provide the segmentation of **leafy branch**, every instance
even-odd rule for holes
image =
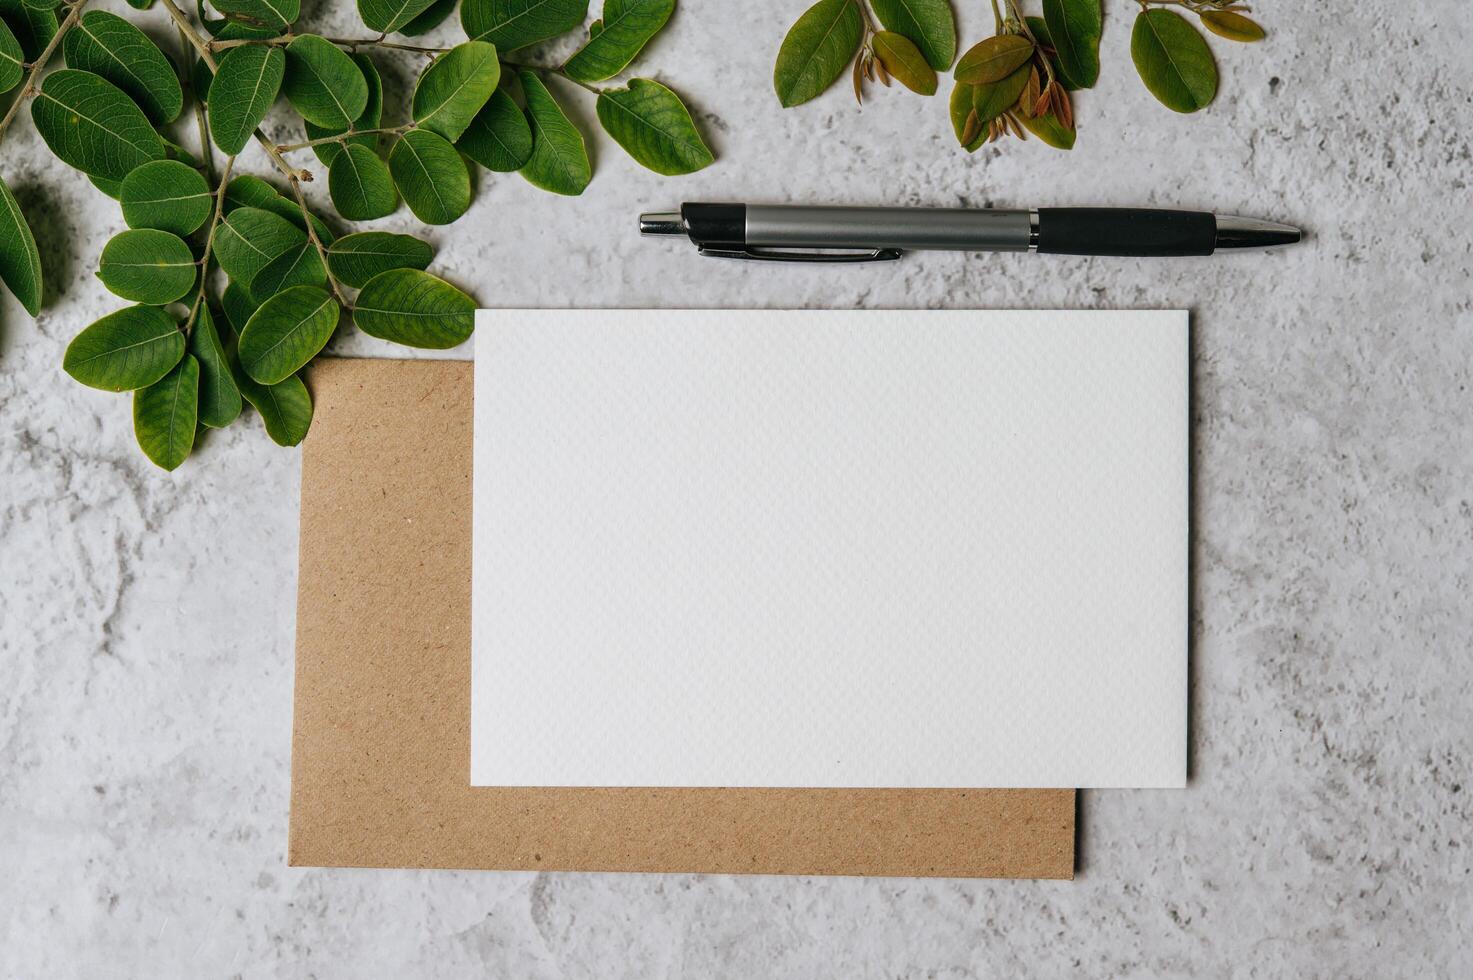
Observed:
[[[251,404],[274,442],[295,446],[310,427],[313,403],[299,373],[321,352],[344,318],[369,336],[421,348],[452,348],[471,336],[476,303],[467,293],[428,272],[433,249],[415,236],[369,230],[340,234],[312,206],[303,187],[315,174],[287,157],[309,149],[326,171],[326,191],[337,217],[350,223],[384,218],[404,204],[425,224],[449,224],[465,214],[472,204],[471,167],[522,175],[532,186],[563,195],[581,195],[593,176],[585,139],[546,80],[554,76],[593,94],[600,127],[639,164],[665,176],[699,171],[715,159],[678,94],[648,77],[598,85],[623,74],[673,15],[676,0],[604,0],[603,17],[588,25],[582,46],[561,65],[533,64],[505,55],[583,27],[589,0],[540,0],[537,17],[525,17],[519,0],[460,0],[465,41],[443,48],[399,40],[432,29],[455,9],[441,0],[357,0],[368,36],[325,37],[293,30],[301,0],[211,0],[218,17],[187,13],[178,0],[158,0],[184,47],[179,65],[127,17],[83,8],[89,0],[0,4],[0,93],[19,89],[0,125],[1,137],[27,103],[37,131],[54,154],[119,203],[128,229],[109,239],[98,258],[98,279],[130,304],[85,327],[67,347],[62,366],[78,382],[107,391],[132,391],[136,440],[153,463],[173,470],[191,453],[197,428],[229,426]],[[0,277],[33,315],[41,308],[42,269],[32,230],[7,187],[0,181]],[[377,57],[425,58],[410,94],[408,120],[387,120]],[[282,96],[300,121],[301,137],[277,142],[261,126]],[[244,171],[254,142],[281,185]],[[57,50],[67,66],[47,68]]]
[[[889,87],[892,78],[922,96],[936,93],[939,73],[954,68],[950,115],[958,142],[969,152],[1009,134],[1025,140],[1030,134],[1055,148],[1070,149],[1076,142],[1072,92],[1093,87],[1100,73],[1099,46],[1103,24],[1101,0],[1041,0],[1042,16],[1025,15],[1018,0],[990,0],[995,32],[957,58],[956,25],[949,0],[818,0],[799,17],[782,41],[774,69],[774,89],[784,108],[805,103],[828,89],[851,64],[855,99],[863,103],[865,81],[878,81]],[[1218,82],[1216,63],[1203,36],[1180,11],[1195,15],[1206,30],[1240,43],[1260,40],[1266,35],[1240,0],[1133,0],[1139,8],[1132,31],[1131,58],[1148,91],[1169,108],[1186,114],[1206,107],[1215,96]]]

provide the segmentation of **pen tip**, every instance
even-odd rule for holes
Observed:
[[[640,234],[648,236],[660,236],[683,235],[687,234],[687,230],[681,214],[677,212],[649,212],[640,215],[639,222]]]
[[[1297,243],[1302,240],[1301,230],[1290,225],[1258,219],[1219,214],[1216,218],[1216,248],[1266,248]]]

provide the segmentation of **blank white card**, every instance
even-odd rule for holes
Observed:
[[[475,785],[870,787],[1176,787],[1186,782],[1189,342],[1185,312],[783,311],[496,311],[479,312],[476,335],[471,783]]]

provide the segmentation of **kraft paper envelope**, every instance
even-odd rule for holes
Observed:
[[[464,361],[326,360],[310,372],[316,414],[303,450],[300,564],[289,855],[291,865],[546,870],[1067,878],[1073,874],[1075,799],[1073,790],[500,788],[469,786],[472,364]]]

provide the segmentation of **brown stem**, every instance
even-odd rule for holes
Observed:
[[[276,149],[282,153],[292,152],[330,143],[344,143],[352,137],[362,135],[389,134],[402,134],[417,128],[417,124],[412,123],[394,127],[352,130],[339,134],[288,144],[277,144]]]
[[[193,96],[192,107],[199,135],[201,156],[203,157],[207,180],[213,183],[216,178],[213,143],[211,139],[203,101],[199,97],[199,93],[194,91],[194,76],[191,68],[189,56],[191,50],[188,39],[182,30],[178,30],[179,37],[184,49],[181,53],[182,61],[181,82],[186,92]]]
[[[604,90],[576,79],[566,73],[562,67],[504,59],[499,59],[500,64],[504,67],[520,70],[525,70],[543,74],[551,74],[556,75],[578,86],[595,95],[604,95]]]
[[[330,287],[340,306],[351,313],[351,307],[330,269],[327,252],[315,230],[311,213],[297,177],[293,176],[288,180],[303,216],[308,237],[318,254]]]
[[[5,115],[0,121],[0,137],[4,134],[24,103],[36,90],[37,80],[64,37],[80,18],[81,10],[89,0],[78,0],[70,8],[70,12],[39,56],[31,65],[23,86],[17,94]]]
[[[382,34],[377,37],[362,38],[324,37],[329,43],[355,51],[360,47],[369,46],[427,54],[437,54],[447,52],[450,48],[424,46],[388,41]],[[222,41],[214,40],[208,42],[212,51],[221,51],[240,46],[250,45],[280,46],[289,44],[301,35],[288,33],[276,37],[261,39],[235,39]]]
[[[197,320],[200,308],[204,302],[213,242],[223,214],[223,208],[226,196],[226,189],[235,160],[235,156],[228,156],[225,162],[215,192],[215,208],[207,234],[200,265],[200,283],[196,297],[182,331],[188,336]]]
[[[1006,0],[1007,5],[1013,16],[1016,20],[1023,33],[1036,47],[1038,43],[1037,39],[1028,25],[1026,18],[1019,9],[1015,0]]]
[[[209,42],[205,41],[173,0],[161,0],[162,4],[177,26],[213,73],[219,68],[210,50]],[[261,130],[257,128],[253,135],[282,174],[290,180],[312,180],[311,172],[296,169],[291,166]]]

